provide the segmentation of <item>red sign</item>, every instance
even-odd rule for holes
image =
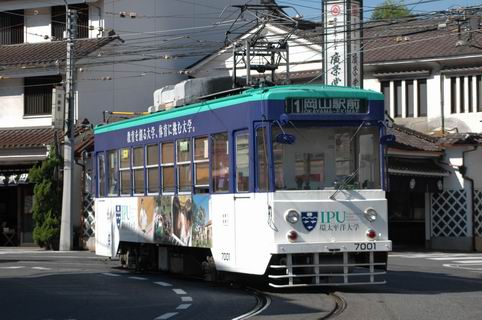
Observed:
[[[331,8],[331,14],[334,16],[338,16],[340,14],[341,10],[340,6],[335,4],[335,6],[334,4]]]

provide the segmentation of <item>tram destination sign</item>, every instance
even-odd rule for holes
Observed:
[[[366,99],[346,98],[287,98],[285,105],[285,113],[304,114],[360,114],[368,112],[368,103]]]

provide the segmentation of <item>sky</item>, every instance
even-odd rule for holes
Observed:
[[[422,14],[435,11],[445,10],[450,8],[471,6],[478,5],[482,5],[482,0],[477,1],[473,0],[459,0],[455,1],[441,0],[404,0],[405,5],[415,14]],[[294,6],[307,20],[320,20],[321,0],[277,0],[276,2],[280,5]],[[374,7],[384,2],[381,0],[363,0],[364,11],[364,15],[367,20],[370,17]]]

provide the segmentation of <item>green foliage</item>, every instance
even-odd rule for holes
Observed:
[[[58,239],[60,234],[60,218],[62,201],[61,182],[59,176],[59,169],[62,162],[60,157],[57,155],[56,148],[52,146],[48,158],[40,164],[35,166],[30,170],[29,175],[30,181],[36,184],[34,188],[34,196],[35,200],[32,208],[34,224],[33,237],[36,243],[42,247],[52,248]]]
[[[403,2],[403,0],[385,0],[382,4],[378,5],[374,10],[371,16],[371,20],[383,20],[400,18],[407,17],[411,16],[410,10],[407,7]]]

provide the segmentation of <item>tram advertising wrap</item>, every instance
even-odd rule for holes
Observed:
[[[181,195],[179,196],[150,196],[134,198],[105,198],[97,200],[95,210],[99,213],[105,213],[105,217],[99,217],[99,221],[110,221],[111,223],[97,225],[96,234],[98,250],[109,254],[114,258],[120,241],[154,243],[198,247],[211,247],[212,241],[211,221],[209,215],[209,196],[203,195]],[[111,251],[111,245],[115,250]]]

